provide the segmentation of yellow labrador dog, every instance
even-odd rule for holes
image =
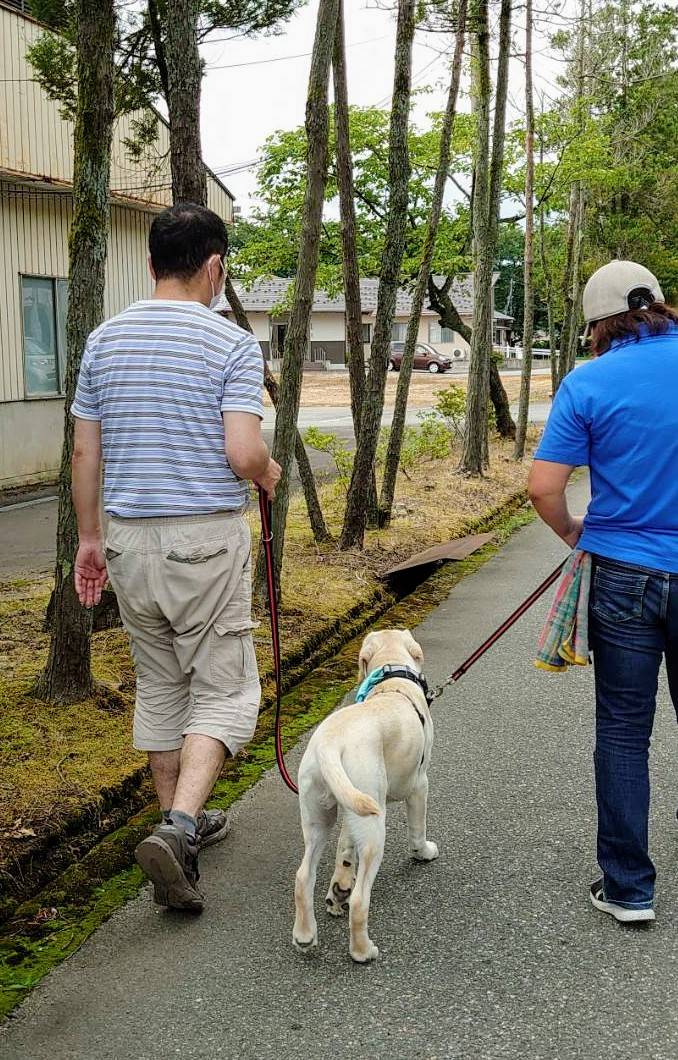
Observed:
[[[425,681],[421,675],[424,652],[408,630],[386,630],[367,634],[359,655],[360,677],[364,679],[357,697],[364,700],[345,707],[326,718],[312,736],[299,770],[299,795],[305,854],[296,875],[295,895],[296,915],[293,932],[294,945],[305,951],[317,946],[317,925],[314,909],[314,894],[318,862],[340,808],[344,811],[334,873],[326,900],[328,912],[337,917],[349,908],[350,954],[356,962],[367,962],[379,956],[377,947],[368,936],[368,917],[371,892],[384,852],[386,802],[406,801],[410,853],[416,860],[427,861],[438,858],[438,847],[426,839],[427,775],[433,740],[433,726],[427,700]]]

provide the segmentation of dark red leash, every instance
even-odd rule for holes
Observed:
[[[272,516],[272,504],[265,491],[259,488],[259,506],[262,530],[262,541],[264,549],[273,654],[276,695],[275,726],[275,750],[277,764],[283,780],[292,793],[298,794],[298,789],[287,770],[283,754],[281,726],[282,692],[282,676],[278,602],[273,551]]]
[[[275,737],[276,761],[284,782],[293,793],[298,794],[298,788],[287,770],[284,759],[281,730],[282,680],[278,605],[276,587],[274,560],[272,544],[272,506],[267,494],[259,488],[259,504],[265,560],[276,690]],[[457,681],[516,623],[557,580],[566,564],[564,560],[477,649],[440,685],[432,693],[432,699],[438,698],[448,686]]]
[[[432,698],[438,698],[449,685],[459,680],[540,598],[557,580],[566,564],[565,559],[519,606],[441,685],[436,688],[432,694]]]

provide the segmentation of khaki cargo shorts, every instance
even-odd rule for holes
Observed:
[[[134,746],[141,751],[178,750],[187,734],[202,734],[220,740],[233,756],[250,740],[256,727],[261,692],[252,637],[251,600],[251,534],[242,511],[191,517],[125,519],[109,518],[105,546],[109,578],[119,603],[122,620],[130,638],[137,679],[137,694],[134,721]]]

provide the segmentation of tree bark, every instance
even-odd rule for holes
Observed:
[[[198,46],[197,31],[199,0],[167,0],[165,53],[167,69],[167,101],[170,124],[170,148],[173,202],[207,203],[206,171],[202,159],[200,135],[200,106],[202,67]]]
[[[379,526],[387,526],[390,522],[406,417],[408,396],[414,360],[414,355],[423,305],[428,285],[450,162],[451,144],[463,58],[467,4],[467,0],[460,0],[455,48],[451,78],[441,132],[439,156],[432,197],[431,211],[429,216],[421,261],[412,299],[412,304],[398,380],[394,414],[390,432],[379,505]]]
[[[94,690],[90,655],[91,613],[81,607],[75,592],[73,571],[78,542],[77,522],[71,496],[71,462],[73,449],[74,423],[70,413],[86,338],[102,320],[110,209],[109,204],[110,161],[114,111],[114,45],[116,22],[113,0],[77,0],[77,66],[78,94],[74,140],[73,217],[69,240],[69,273],[64,437],[60,470],[55,586],[52,601],[53,626],[47,664],[35,687],[35,696],[51,703],[73,703],[89,697]]]
[[[581,235],[583,224],[584,194],[581,180],[573,182],[570,193],[566,262],[563,284],[563,297],[564,309],[558,368],[559,385],[574,365],[571,361],[571,352],[573,348],[573,337],[576,333],[578,313],[579,278],[581,254]],[[580,105],[584,94],[584,76],[586,56],[586,0],[580,0],[580,21],[577,45],[575,103]],[[583,126],[580,112],[580,128]]]
[[[367,521],[370,483],[372,478],[384,402],[385,383],[390,353],[390,345],[406,232],[410,167],[408,144],[408,129],[411,85],[412,48],[415,24],[415,0],[399,0],[396,43],[394,85],[389,136],[389,174],[390,196],[386,234],[380,275],[374,333],[354,464],[348,494],[340,548],[362,547]]]
[[[332,537],[326,525],[318,496],[314,476],[304,444],[300,434],[297,429],[295,443],[295,456],[314,539],[317,544],[330,541]],[[226,273],[225,294],[239,327],[252,333],[252,327],[232,282],[230,275]],[[264,358],[264,384],[276,411],[279,403],[279,386]]]
[[[490,103],[491,97],[489,25],[487,0],[474,0],[472,8],[472,25],[476,38],[473,86],[476,121],[475,174],[473,201],[473,227],[474,299],[466,417],[460,471],[472,475],[482,475],[488,448],[488,414],[490,351],[488,339],[491,334],[492,318],[492,285],[493,263],[490,188]]]
[[[553,279],[546,251],[545,228],[545,207],[542,200],[539,207],[539,241],[541,265],[546,287],[546,298],[547,322],[549,338],[551,380],[552,394],[554,397],[558,386],[558,352],[556,348],[555,319],[553,305]],[[540,130],[539,149],[540,166],[543,167],[544,155],[544,147],[543,134]]]
[[[500,15],[497,72],[490,180],[491,257],[494,264],[497,245],[504,157],[506,118],[511,47],[511,32],[512,0],[502,0]],[[493,355],[494,299],[494,283],[491,285],[491,315],[487,341],[489,368],[489,396],[495,410],[498,434],[505,438],[515,439],[516,425],[511,415],[509,402]],[[489,438],[487,432],[484,437],[485,465],[489,464]]]
[[[569,205],[569,213],[566,249],[566,261],[563,282],[563,323],[561,333],[558,363],[558,386],[570,371],[569,354],[571,346],[571,339],[574,322],[579,251],[580,205],[581,198],[579,182],[575,182],[571,187]]]
[[[339,0],[339,8],[333,56],[334,111],[336,138],[336,164],[340,211],[344,289],[346,310],[346,350],[351,398],[351,406],[355,437],[359,432],[361,411],[366,379],[364,349],[362,334],[362,315],[356,235],[356,225],[352,158],[350,144],[348,98],[343,5],[343,0]]]
[[[524,458],[528,419],[531,384],[533,334],[534,324],[533,240],[534,234],[534,116],[532,70],[532,32],[533,0],[526,0],[526,25],[525,38],[526,54],[525,75],[526,125],[525,140],[526,160],[525,193],[526,212],[525,221],[524,272],[523,359],[521,369],[521,384],[514,456],[518,461]]]
[[[157,0],[148,0],[148,14],[156,62],[161,85],[165,100],[169,100],[169,80],[160,13],[158,7]]]
[[[311,64],[306,109],[307,160],[308,174],[302,217],[302,224],[295,289],[281,371],[280,395],[273,446],[273,458],[281,465],[282,473],[273,506],[273,548],[278,578],[282,569],[285,527],[289,503],[289,483],[297,430],[296,426],[300,397],[304,354],[307,347],[310,317],[313,300],[328,162],[328,88],[330,67],[337,24],[339,0],[320,0]]]
[[[346,348],[354,437],[358,439],[366,379],[364,345],[362,337],[362,312],[357,249],[353,170],[350,142],[349,114],[343,0],[340,0],[333,58],[334,109],[336,144],[336,167],[339,194],[343,273],[346,311]],[[377,500],[376,479],[373,471],[368,498],[368,525],[377,523]]]

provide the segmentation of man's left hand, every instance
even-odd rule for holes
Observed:
[[[80,540],[75,562],[75,586],[78,597],[82,606],[89,608],[94,606],[100,602],[103,589],[108,579],[106,566],[105,555],[100,541],[84,541]]]

